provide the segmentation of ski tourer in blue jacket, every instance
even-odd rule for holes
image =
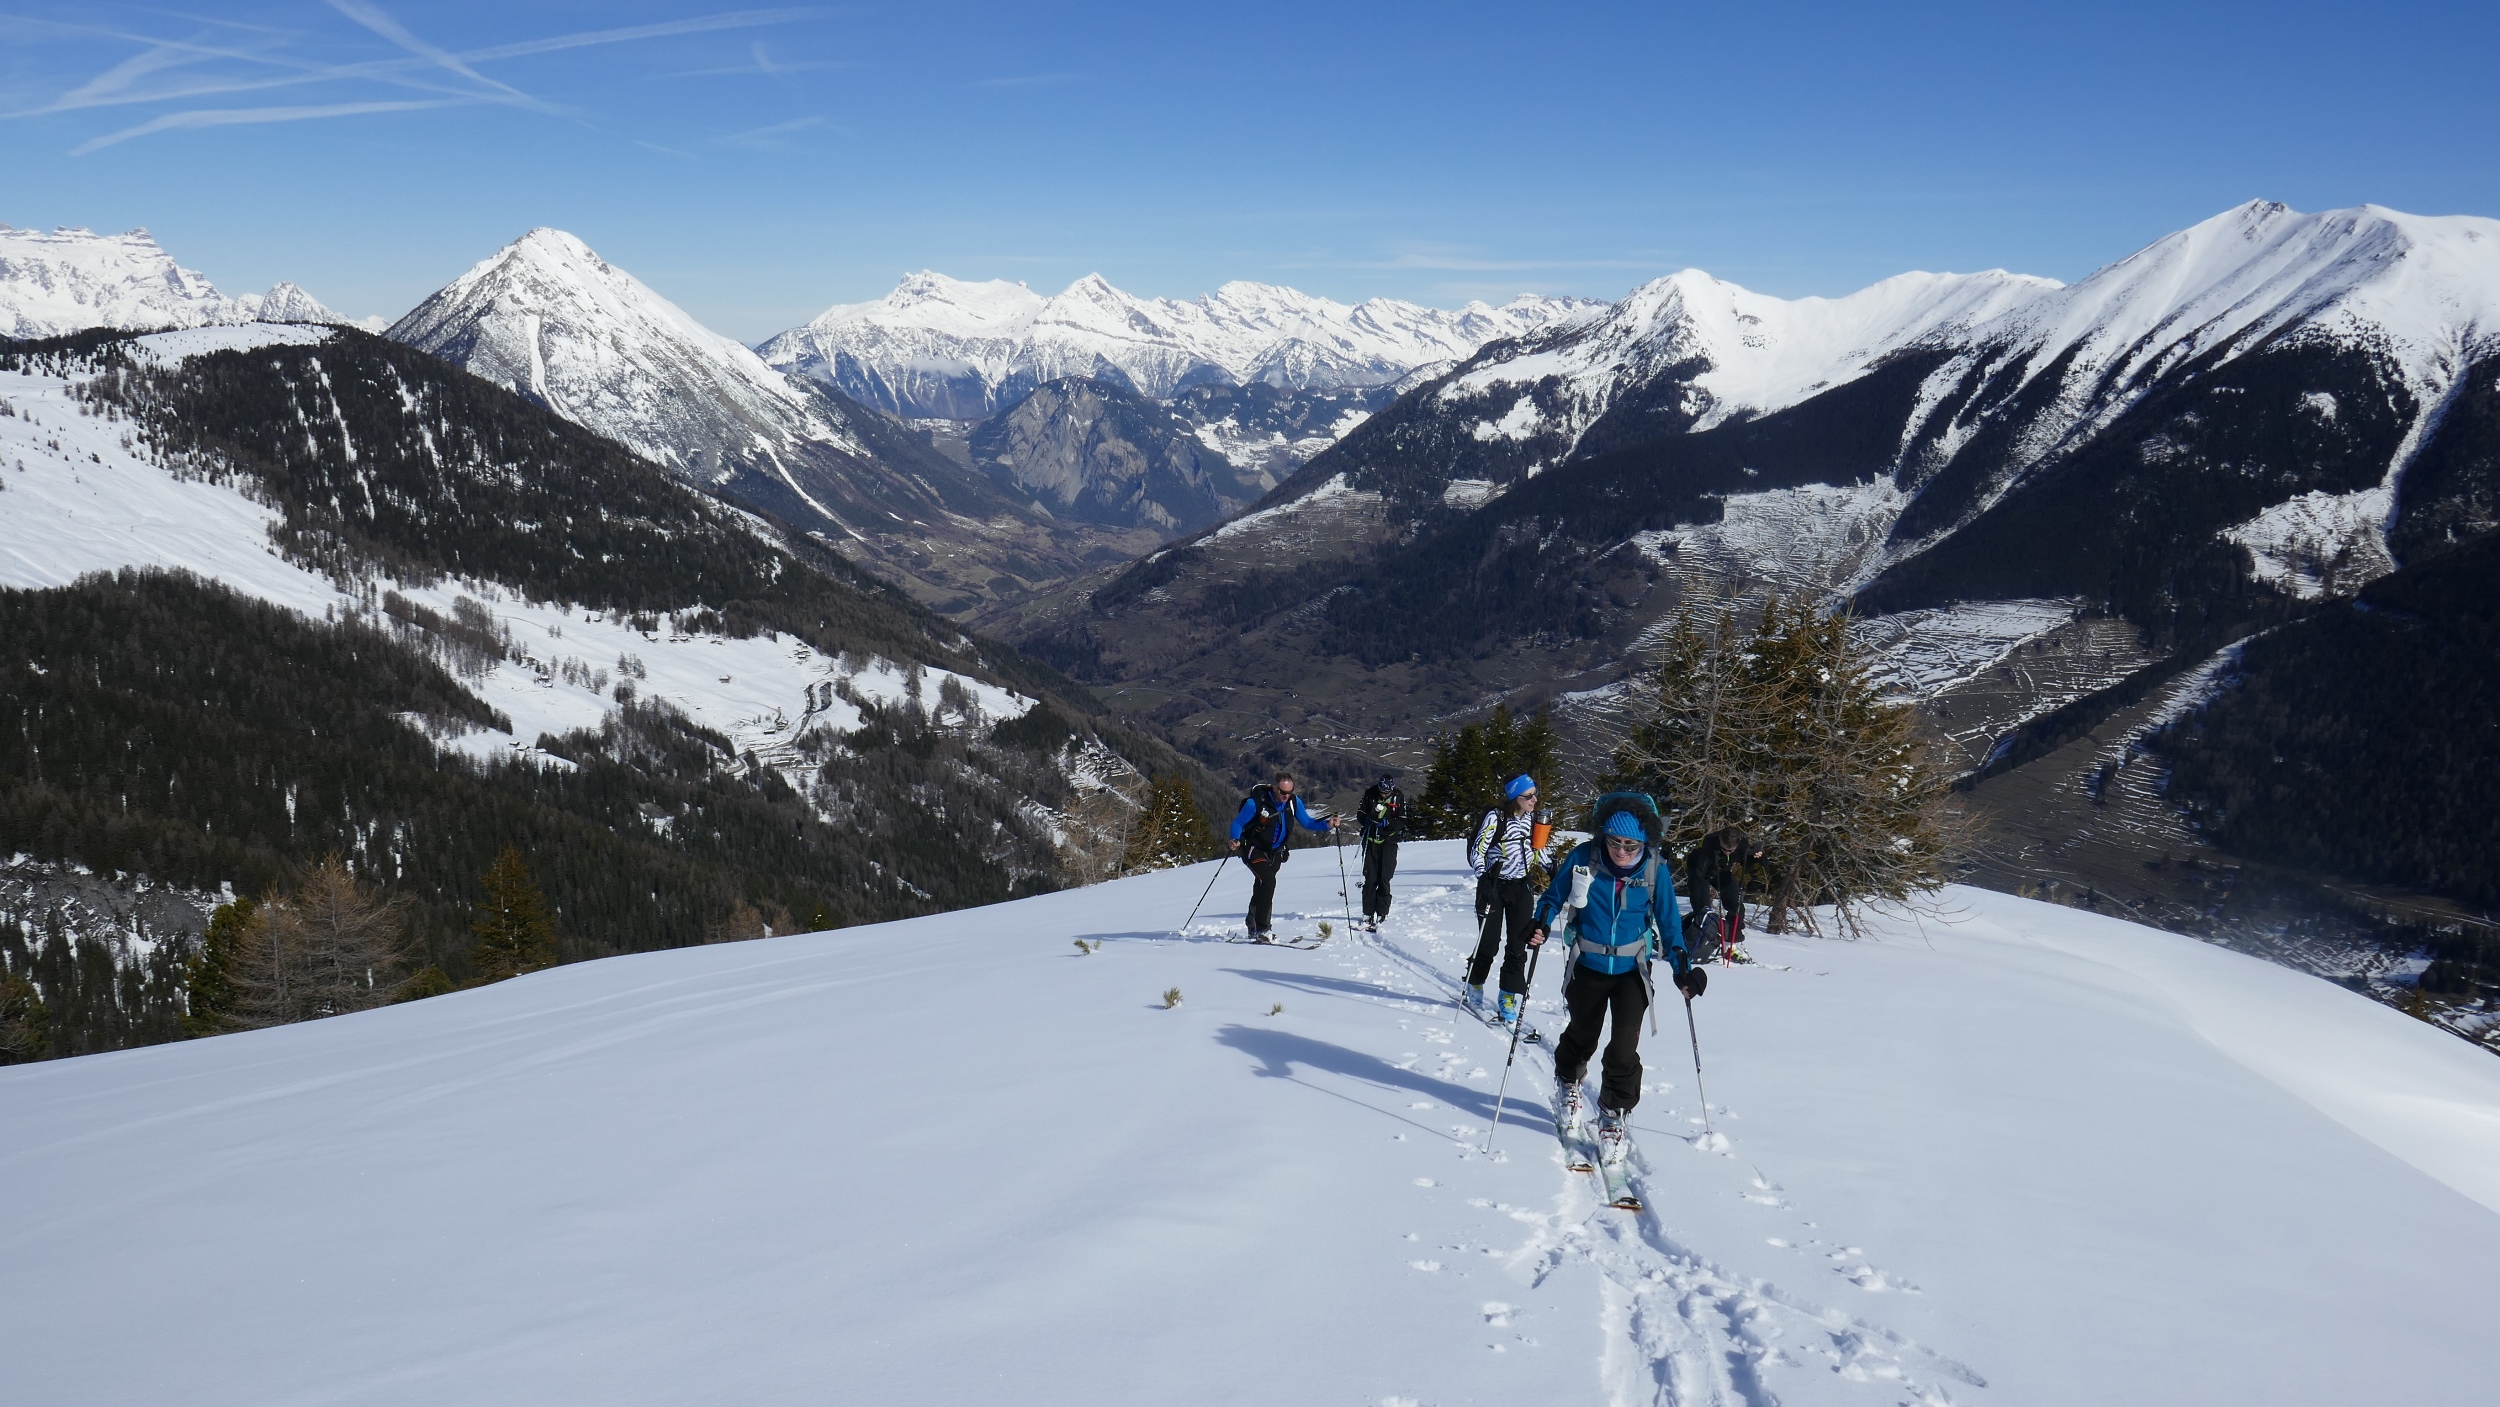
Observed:
[[[1666,956],[1687,999],[1704,991],[1707,975],[1692,967],[1680,920],[1674,875],[1665,853],[1663,819],[1655,800],[1643,793],[1614,793],[1600,799],[1592,815],[1596,836],[1569,853],[1537,907],[1530,943],[1540,946],[1551,936],[1568,942],[1573,958],[1561,993],[1571,1019],[1555,1049],[1557,1127],[1567,1141],[1579,1124],[1583,1079],[1603,1037],[1605,1045],[1598,1140],[1602,1160],[1619,1164],[1628,1149],[1628,1114],[1640,1099],[1642,1067],[1638,1051],[1641,1018],[1653,1011],[1656,997],[1649,969],[1652,958]]]
[[[1678,977],[1690,967],[1670,864],[1655,845],[1647,846],[1643,858],[1627,869],[1618,867],[1597,838],[1580,844],[1565,857],[1534,913],[1534,926],[1570,940],[1576,964],[1606,976],[1630,972],[1652,957],[1668,957]],[[1590,876],[1583,904],[1573,917],[1568,932],[1555,931],[1555,923],[1575,892],[1576,872],[1585,868]]]
[[[1243,803],[1230,828],[1230,839],[1251,852],[1281,851],[1285,848],[1291,825],[1298,824],[1307,831],[1328,834],[1334,821],[1314,820],[1301,798],[1291,790],[1291,782],[1288,777],[1280,784],[1257,788]],[[1273,812],[1270,833],[1264,836],[1244,835],[1264,808]],[[1267,805],[1263,808],[1261,792],[1268,793]]]

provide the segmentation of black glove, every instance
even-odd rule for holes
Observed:
[[[1707,990],[1707,970],[1699,967],[1691,967],[1675,976],[1675,984],[1688,998],[1699,997]]]

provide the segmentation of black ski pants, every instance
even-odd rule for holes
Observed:
[[[1242,862],[1252,876],[1253,887],[1245,922],[1247,930],[1255,935],[1273,932],[1272,907],[1278,872],[1287,857],[1287,850],[1278,850],[1244,854]]]
[[[1483,986],[1498,950],[1502,960],[1499,990],[1510,993],[1526,993],[1527,938],[1532,927],[1532,897],[1526,877],[1505,880],[1489,873],[1479,879],[1475,904],[1481,936],[1469,967],[1468,981],[1471,986]]]
[[[1575,1083],[1584,1077],[1600,1042],[1601,1031],[1611,1016],[1612,1028],[1605,1043],[1599,1104],[1602,1110],[1628,1111],[1638,1104],[1641,1093],[1642,1064],[1638,1052],[1641,1023],[1650,1005],[1648,988],[1639,969],[1620,974],[1600,974],[1573,961],[1562,989],[1570,1020],[1554,1051],[1557,1080]]]
[[[1391,883],[1397,867],[1399,843],[1395,840],[1372,841],[1367,839],[1363,844],[1362,883],[1362,901],[1364,914],[1372,919],[1385,918],[1391,909]]]

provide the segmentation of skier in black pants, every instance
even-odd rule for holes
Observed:
[[[1538,907],[1531,945],[1543,945],[1551,930],[1568,939],[1573,957],[1562,990],[1571,1019],[1555,1050],[1557,1122],[1566,1130],[1579,1119],[1582,1082],[1608,1020],[1613,1024],[1605,1044],[1599,1100],[1599,1145],[1608,1162],[1623,1158],[1628,1138],[1626,1123],[1641,1094],[1640,1025],[1654,998],[1649,963],[1662,953],[1670,959],[1677,988],[1696,997],[1706,988],[1706,973],[1692,966],[1677,918],[1674,878],[1663,852],[1663,825],[1653,802],[1645,795],[1619,792],[1600,799],[1593,821],[1599,834],[1567,855]]]
[[[1334,816],[1324,824],[1313,819],[1296,793],[1292,775],[1279,771],[1272,783],[1252,789],[1230,827],[1230,849],[1239,854],[1253,878],[1253,890],[1245,921],[1249,938],[1262,942],[1273,940],[1272,905],[1278,871],[1289,856],[1288,842],[1291,825],[1298,824],[1308,831],[1327,833],[1338,827]]]
[[[1533,830],[1537,793],[1533,778],[1523,773],[1504,786],[1505,805],[1488,810],[1479,820],[1469,840],[1467,856],[1471,871],[1477,876],[1476,910],[1481,938],[1470,963],[1465,1000],[1472,1014],[1484,1015],[1484,985],[1498,950],[1502,954],[1499,1018],[1506,1026],[1517,1021],[1526,993],[1525,971],[1532,900],[1527,874],[1534,857]]]
[[[1698,961],[1707,962],[1714,950],[1734,950],[1742,937],[1743,900],[1738,865],[1761,860],[1764,852],[1749,845],[1743,830],[1730,826],[1707,834],[1689,851],[1685,861],[1690,908],[1686,938]],[[1720,903],[1724,914],[1714,923],[1708,916],[1714,896]]]
[[[1403,801],[1394,775],[1385,774],[1360,797],[1357,819],[1362,846],[1362,897],[1364,925],[1374,933],[1391,908],[1391,882],[1397,867],[1399,842],[1403,832]]]

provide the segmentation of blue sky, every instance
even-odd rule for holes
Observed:
[[[238,293],[290,277],[345,314],[395,314],[531,225],[565,227],[723,332],[754,341],[837,302],[879,297],[906,268],[1022,280],[1049,291],[1096,269],[1130,292],[1190,297],[1233,277],[1278,282],[1349,300],[1379,294],[1443,304],[1531,289],[1605,296],[1688,265],[1782,296],[1840,293],[1901,269],[2009,268],[2068,279],[2251,196],[2313,209],[2371,201],[2419,212],[2500,215],[2500,133],[2489,98],[2500,7],[2485,5],[2000,5],[948,4],[734,10],[700,4],[319,0],[161,8],[0,0],[0,222],[152,229],[177,258]]]

